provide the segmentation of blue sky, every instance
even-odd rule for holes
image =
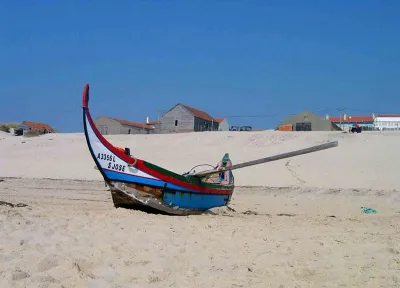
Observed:
[[[0,122],[7,122],[28,120],[48,123],[63,132],[82,132],[81,95],[85,82],[91,85],[90,107],[93,116],[105,115],[135,121],[144,121],[146,116],[155,119],[159,110],[167,110],[179,102],[204,110],[216,117],[227,116],[231,125],[251,125],[256,128],[273,128],[286,116],[309,109],[320,114],[338,114],[337,108],[345,108],[346,114],[400,113],[400,1],[309,1],[305,0],[277,1],[209,1],[205,0],[181,1],[35,1],[21,0],[16,1],[3,1],[0,5],[0,94],[1,104]]]

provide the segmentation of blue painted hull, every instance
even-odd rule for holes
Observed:
[[[221,195],[201,193],[197,191],[193,191],[173,184],[158,180],[124,174],[108,170],[103,170],[109,180],[106,182],[115,183],[120,182],[120,185],[126,184],[141,185],[149,189],[153,188],[162,190],[162,196],[158,198],[158,203],[156,206],[157,199],[153,196],[153,208],[174,214],[174,212],[179,212],[175,214],[190,214],[188,211],[196,212],[192,214],[196,214],[200,211],[205,211],[214,208],[228,205],[231,199],[231,195]],[[122,193],[126,196],[135,198],[137,203],[143,205],[151,196],[136,189],[130,193],[125,192],[120,188],[113,192],[116,193]],[[140,199],[144,196],[143,200]]]
[[[179,207],[180,210],[185,209],[204,211],[216,207],[227,206],[231,198],[231,195],[220,195],[200,193],[196,191],[192,191],[188,189],[162,181],[158,180],[134,176],[108,170],[104,170],[104,172],[110,181],[120,181],[124,183],[129,183],[152,187],[161,188],[164,190],[161,198],[164,205],[170,207],[170,209],[174,209],[174,207]]]
[[[231,199],[231,195],[213,195],[194,193],[170,192],[164,192],[163,199],[164,203],[170,206],[178,206],[182,208],[189,209],[207,210],[211,208],[223,206],[227,205]]]

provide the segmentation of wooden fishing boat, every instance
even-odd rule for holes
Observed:
[[[222,170],[213,169],[197,172],[191,170],[181,175],[132,156],[129,148],[116,147],[106,140],[98,130],[93,121],[88,107],[89,99],[89,85],[85,84],[82,100],[84,133],[90,153],[106,184],[110,189],[115,207],[134,207],[138,208],[149,207],[168,214],[181,215],[200,214],[209,209],[229,205],[234,189],[234,176],[227,185],[219,182],[218,174],[227,170],[232,170],[313,152],[337,146],[337,142],[330,142],[304,149],[256,160],[238,164]]]

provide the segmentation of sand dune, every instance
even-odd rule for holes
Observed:
[[[397,165],[400,161],[400,153],[396,152],[400,144],[400,133],[383,133],[377,132],[354,134],[330,132],[296,133],[269,131],[260,132],[219,132],[158,135],[116,135],[107,137],[113,144],[123,147],[130,147],[132,154],[178,173],[184,173],[197,164],[214,164],[228,151],[234,164],[306,147],[334,140],[339,140],[339,147],[323,151],[235,171],[235,183],[240,186],[292,186],[348,188],[369,188],[384,189],[399,188],[400,183],[397,179]],[[87,148],[83,134],[50,134],[32,138],[15,137],[7,138],[0,141],[0,175],[10,177],[19,177],[102,180],[99,172],[93,169],[94,163]]]
[[[11,137],[13,136],[9,133],[2,131],[0,131],[0,139],[2,139]]]
[[[259,132],[228,132],[192,133],[176,135],[131,135],[106,137],[113,143],[122,147],[129,147],[136,156],[180,173],[186,172],[193,166],[203,163],[215,164],[225,152],[229,152],[234,163],[290,151],[333,140],[339,140],[339,147],[293,158],[235,171],[235,182],[240,186],[235,190],[230,208],[218,208],[202,215],[185,217],[172,217],[113,207],[110,195],[94,165],[82,134],[51,134],[32,138],[0,136],[0,180],[0,228],[0,287],[254,287],[304,288],[309,287],[400,287],[400,205],[398,173],[400,133],[364,133],[352,135],[338,132],[289,133],[263,131]],[[363,214],[360,207],[370,207],[376,210],[377,214]]]

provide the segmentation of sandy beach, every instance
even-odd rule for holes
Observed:
[[[118,135],[106,137],[115,145],[131,148],[131,153],[175,172],[184,173],[197,164],[214,164],[228,151],[234,164],[335,140],[339,140],[340,147],[248,168],[234,172],[237,187],[229,208],[218,208],[197,216],[166,216],[114,207],[110,195],[90,156],[83,134],[51,134],[29,138],[0,134],[0,287],[275,287],[279,288],[330,287],[400,287],[400,182],[398,178],[398,164],[400,160],[400,132],[375,132],[356,134],[333,132],[312,132],[296,133],[272,131],[254,132],[219,132],[158,135]],[[375,208],[376,214],[362,214],[362,207]]]

